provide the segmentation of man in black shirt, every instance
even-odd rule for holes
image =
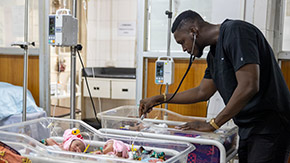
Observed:
[[[237,20],[225,20],[222,24],[214,25],[204,21],[198,13],[189,10],[180,14],[175,20],[172,27],[172,32],[178,44],[181,44],[183,50],[197,57],[201,57],[204,47],[210,45],[210,51],[207,57],[208,66],[203,79],[198,87],[194,88],[179,93],[168,103],[174,103],[185,104],[206,101],[217,91],[220,93],[226,106],[218,115],[209,122],[197,120],[179,127],[183,129],[191,129],[201,131],[213,131],[217,129],[232,118],[239,129],[240,140],[238,153],[240,162],[285,162],[288,160],[290,144],[290,94],[287,86],[280,69],[275,59],[272,49],[258,28],[246,22]],[[170,98],[173,94],[166,94],[166,96],[158,95],[140,101],[140,114],[146,113],[150,112],[150,107],[157,103]]]

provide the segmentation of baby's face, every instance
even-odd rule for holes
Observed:
[[[69,151],[75,152],[79,152],[80,153],[84,151],[85,150],[85,146],[83,142],[79,140],[73,140],[69,148]]]

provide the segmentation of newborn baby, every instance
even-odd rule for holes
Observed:
[[[104,154],[114,156],[125,158],[128,158],[129,156],[128,152],[129,152],[130,149],[128,144],[121,142],[123,141],[113,140],[115,139],[111,139],[107,141],[104,146],[102,151],[97,151],[92,154]]]
[[[71,129],[66,129],[63,135],[63,142],[60,144],[51,138],[41,140],[42,143],[50,147],[47,147],[51,149],[54,150],[63,150],[67,151],[78,152],[80,153],[84,151],[86,147],[86,145],[84,141],[84,139],[80,133],[80,132],[78,129],[75,128]]]

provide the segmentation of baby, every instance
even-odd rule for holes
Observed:
[[[80,133],[80,132],[78,129],[75,128],[71,129],[66,129],[63,135],[64,140],[63,141],[61,144],[57,143],[56,141],[51,138],[41,140],[41,144],[42,143],[50,147],[47,148],[50,148],[54,150],[62,150],[75,152],[79,152],[80,153],[85,151],[86,145],[84,141],[84,139]]]
[[[128,144],[124,143],[121,141],[116,140],[112,139],[111,139],[107,141],[104,146],[102,151],[97,151],[92,153],[95,154],[105,154],[107,155],[120,157],[125,158],[129,158],[129,153],[130,149]]]
[[[115,157],[119,157],[128,159],[133,160],[137,160],[145,162],[164,162],[165,160],[165,154],[164,152],[158,153],[152,150],[146,150],[142,147],[138,147],[140,148],[138,150],[132,146],[132,151],[130,151],[130,149],[129,145],[120,141],[112,139],[109,139],[105,144],[102,151],[97,151],[92,153],[95,154],[103,154]]]

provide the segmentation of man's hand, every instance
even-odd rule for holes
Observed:
[[[207,132],[215,131],[215,128],[214,128],[208,123],[204,120],[193,120],[195,121],[188,122],[185,124],[180,126],[176,126],[177,129],[186,130],[194,130],[198,131]]]
[[[160,95],[156,96],[155,96],[148,98],[140,100],[139,113],[139,117],[141,117],[144,113],[146,117],[146,114],[152,111],[152,106],[158,102],[159,102],[160,96]],[[160,97],[163,98],[163,97],[164,96]]]

